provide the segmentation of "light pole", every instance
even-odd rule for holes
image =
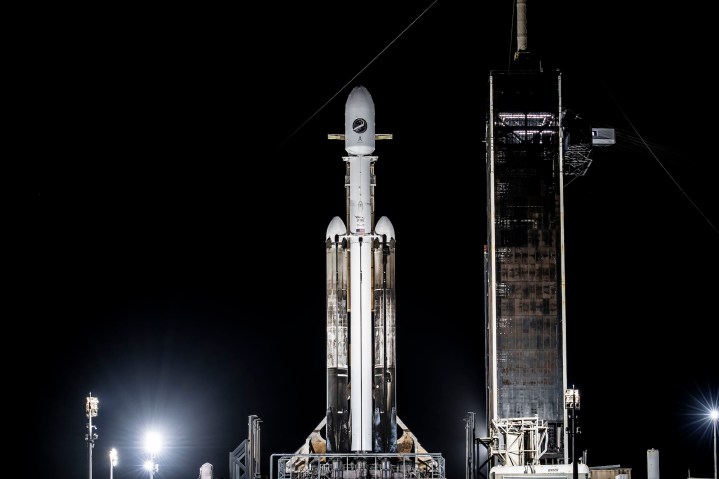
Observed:
[[[150,475],[150,479],[154,478],[155,471],[156,473],[159,468],[159,465],[154,462],[154,458],[149,458],[151,459],[146,460],[144,464],[144,468],[148,471]]]
[[[145,469],[149,471],[150,475],[150,479],[154,479],[154,475],[158,470],[160,465],[155,462],[155,457],[156,453],[160,450],[161,445],[161,441],[160,437],[157,433],[153,432],[146,433],[145,442],[145,446],[146,450],[150,453],[150,459],[145,462]]]
[[[709,415],[712,421],[713,439],[713,443],[714,449],[713,447],[714,457],[714,479],[718,479],[717,476],[717,421],[719,417],[719,410],[715,409],[711,410]]]
[[[575,437],[578,432],[577,424],[577,412],[580,408],[579,390],[573,388],[565,390],[565,407],[568,411],[570,421],[569,432],[571,441],[570,444],[571,451],[570,458],[572,465],[572,478],[577,479],[578,477],[578,466],[575,447]]]
[[[89,477],[89,479],[92,479],[92,450],[94,446],[94,442],[99,436],[93,431],[98,428],[92,424],[92,418],[98,416],[99,406],[99,399],[92,396],[90,392],[89,395],[86,399],[86,414],[88,421],[87,427],[88,431],[85,436],[85,439],[88,444]]]
[[[114,468],[117,464],[118,460],[118,457],[117,452],[115,448],[114,448],[109,451],[110,464],[110,479],[113,479],[113,472]]]

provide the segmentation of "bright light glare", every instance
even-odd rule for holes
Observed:
[[[152,454],[154,454],[160,450],[161,446],[161,439],[159,435],[155,432],[150,432],[146,434],[145,441],[145,446],[146,450]]]
[[[117,450],[113,448],[112,450],[111,448],[109,455],[111,463],[113,467],[117,465],[118,459]]]
[[[148,471],[153,471],[154,467],[154,462],[151,460],[146,460],[144,463],[144,469]]]
[[[710,418],[713,420],[711,421],[716,421],[719,417],[719,410],[715,409],[714,409],[710,411]]]
[[[97,417],[99,408],[99,399],[96,397],[92,397],[91,394],[86,399],[86,414],[88,418],[93,417]]]

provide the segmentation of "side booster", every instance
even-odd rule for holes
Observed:
[[[349,156],[343,157],[346,164],[345,184],[347,197],[346,225],[338,215],[329,224],[326,235],[327,335],[327,401],[326,420],[327,452],[397,452],[397,425],[395,379],[396,370],[395,333],[395,234],[391,222],[384,216],[374,225],[375,156],[369,156],[374,152],[375,140],[392,136],[375,134],[375,113],[373,99],[366,88],[357,85],[351,92],[345,105],[345,149]]]

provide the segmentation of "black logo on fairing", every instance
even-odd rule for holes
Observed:
[[[352,128],[355,133],[360,134],[366,132],[367,128],[367,121],[362,118],[356,118],[352,124]]]

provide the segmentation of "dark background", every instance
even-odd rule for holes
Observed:
[[[296,451],[323,417],[325,405],[325,294],[324,233],[332,217],[345,215],[343,142],[327,140],[327,133],[343,133],[345,101],[352,87],[362,83],[374,97],[378,133],[393,133],[394,140],[377,142],[376,218],[389,216],[397,235],[397,294],[398,414],[428,451],[444,454],[449,479],[464,476],[464,417],[472,410],[484,425],[483,245],[486,241],[485,126],[489,71],[508,68],[514,48],[512,0],[484,5],[438,1],[402,5],[383,2],[234,6],[48,7],[13,18],[22,33],[11,41],[14,112],[6,134],[15,146],[7,156],[8,257],[8,382],[21,404],[19,448],[28,477],[87,477],[85,397],[90,393],[100,398],[93,476],[108,477],[110,447],[119,449],[115,479],[141,477],[143,432],[153,427],[165,437],[158,478],[195,478],[203,462],[213,463],[216,477],[228,477],[228,454],[247,437],[248,415],[262,418],[262,474],[269,475],[269,455]],[[615,128],[618,144],[594,151],[591,169],[564,188],[569,382],[581,391],[581,444],[591,466],[616,464],[633,469],[633,478],[646,478],[646,450],[658,449],[662,477],[712,476],[713,462],[708,406],[719,401],[716,353],[718,243],[714,120],[715,80],[706,67],[713,43],[711,15],[675,4],[626,7],[626,2],[559,2],[529,2],[528,46],[544,67],[562,70],[563,105],[594,125]]]

